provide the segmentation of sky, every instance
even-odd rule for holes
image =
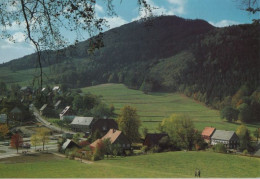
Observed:
[[[149,4],[154,7],[153,14],[156,15],[175,15],[183,18],[190,19],[202,19],[207,21],[211,24],[217,27],[223,27],[238,24],[243,24],[252,23],[252,19],[260,17],[259,13],[254,15],[251,14],[241,9],[240,2],[242,0],[147,0]],[[113,2],[117,16],[112,17],[107,14],[107,10],[103,0],[97,0],[97,3],[95,7],[96,11],[98,17],[102,17],[106,19],[110,28],[118,27],[122,25],[139,19],[144,16],[144,11],[139,11],[139,7],[136,0],[114,0]],[[26,38],[24,31],[26,27],[22,26],[14,25],[7,30],[13,34],[14,41],[16,39],[16,43],[11,42],[6,39],[0,39],[0,63],[6,62],[35,52],[35,49],[31,43]],[[67,35],[68,41],[72,42],[75,37],[75,33],[67,32],[63,29],[61,29],[62,33]],[[87,32],[85,37],[88,38]]]

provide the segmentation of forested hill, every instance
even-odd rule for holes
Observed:
[[[126,84],[130,88],[140,89],[146,92],[153,91],[181,91],[190,96],[214,107],[220,109],[227,105],[237,109],[242,104],[250,106],[251,113],[255,113],[260,110],[259,106],[260,102],[260,93],[258,89],[260,82],[260,62],[259,39],[260,25],[239,25],[222,28],[215,28],[205,21],[201,20],[188,20],[173,16],[163,16],[151,19],[150,22],[136,21],[108,31],[104,33],[104,47],[96,51],[92,55],[88,55],[88,41],[82,42],[76,46],[67,48],[57,55],[51,51],[49,54],[49,63],[45,62],[44,66],[50,65],[52,70],[55,75],[49,79],[55,83],[60,83],[75,87],[79,87],[110,82]],[[34,67],[37,62],[34,55],[29,56],[4,64],[14,70],[25,69]]]

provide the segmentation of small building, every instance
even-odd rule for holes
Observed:
[[[61,102],[61,100],[59,100],[55,103],[54,108],[55,110],[59,109]]]
[[[99,144],[98,143],[106,139],[110,139],[112,145],[116,146],[124,150],[130,150],[131,148],[131,144],[129,140],[128,141],[127,137],[122,133],[123,132],[115,129],[110,129],[105,136],[104,136],[100,139],[98,139],[91,144],[89,145],[93,148],[97,148],[95,147]]]
[[[209,127],[205,127],[203,131],[202,130],[202,134],[201,134],[203,139],[204,139],[205,142],[210,144],[211,142],[211,138],[214,133],[216,129],[216,128]]]
[[[97,130],[98,130],[103,134],[101,135],[105,135],[110,129],[118,129],[118,125],[115,120],[111,119],[98,119],[94,121],[91,127],[91,133],[93,133]]]
[[[69,139],[68,139],[63,143],[62,148],[63,150],[70,149],[74,147],[80,148],[79,147],[76,143]]]
[[[23,120],[23,113],[21,109],[16,106],[16,107],[13,108],[10,112],[10,118],[9,119],[20,121]]]
[[[159,141],[164,137],[169,135],[165,133],[148,133],[146,136],[144,141],[143,144],[144,145],[149,146],[147,147],[159,146]]]
[[[234,131],[217,130],[215,130],[215,131],[211,138],[211,145],[215,145],[219,143],[224,144],[227,149],[237,149],[239,145],[239,138]]]
[[[72,130],[76,132],[83,132],[89,134],[91,131],[91,125],[94,119],[93,117],[82,117],[76,116],[73,120],[70,125]]]
[[[45,104],[40,108],[40,115],[45,115],[47,111],[47,106],[49,105]]]
[[[6,124],[7,122],[7,115],[5,114],[0,114],[0,124]]]
[[[72,110],[70,106],[66,106],[68,107],[64,107],[66,108],[59,114],[60,118],[60,120],[71,120],[71,121],[75,118],[75,114],[73,110]]]

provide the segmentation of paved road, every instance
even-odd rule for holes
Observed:
[[[31,153],[35,151],[35,147],[33,146],[29,149],[19,149],[18,152],[19,152],[18,155],[16,149],[11,148],[10,146],[6,146],[0,145],[0,149],[1,151],[5,151],[5,153],[0,153],[0,159],[3,158],[5,158],[17,156],[22,155],[20,154],[24,151],[29,151]],[[57,142],[56,140],[52,140],[46,145],[45,146],[45,150],[57,151],[58,147],[57,146]],[[42,149],[42,146],[40,145],[38,146],[36,146],[36,150],[38,149]]]
[[[74,134],[76,133],[74,132],[63,129],[61,130],[60,128],[53,125],[49,122],[42,118],[41,116],[35,107],[31,107],[32,110],[35,117],[37,121],[41,123],[46,127],[52,130],[60,133],[65,133],[63,132]]]

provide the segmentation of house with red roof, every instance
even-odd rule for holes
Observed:
[[[98,139],[89,145],[91,146],[89,147],[96,148],[98,144],[102,141],[106,139],[110,139],[112,145],[116,146],[124,150],[128,150],[131,149],[131,144],[129,140],[127,138],[123,133],[124,132],[114,129],[110,129],[105,136],[104,136],[100,139]]]
[[[202,138],[203,138],[205,142],[210,143],[211,143],[211,138],[213,135],[216,129],[216,128],[209,127],[205,127],[203,131],[202,132]]]

